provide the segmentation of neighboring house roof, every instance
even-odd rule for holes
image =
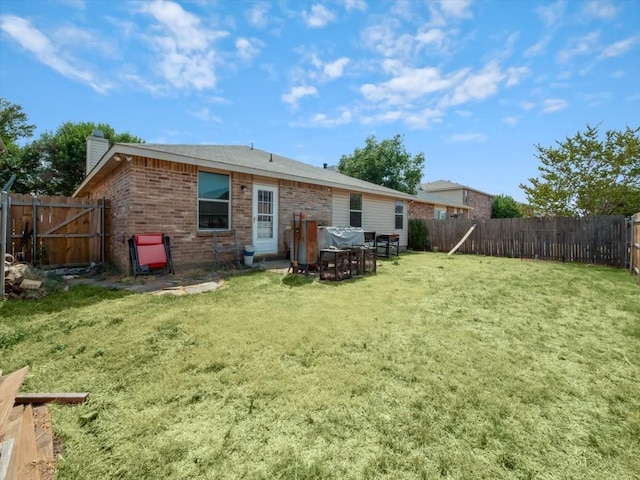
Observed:
[[[470,210],[473,208],[468,205],[464,205],[463,203],[456,202],[444,197],[422,190],[418,190],[417,196],[422,202],[437,205],[441,205],[459,208]]]
[[[420,185],[420,188],[425,191],[431,192],[444,191],[456,190],[465,189],[474,191],[488,196],[493,197],[493,195],[479,190],[475,188],[467,186],[453,182],[445,180],[437,180],[437,181],[425,183]]]
[[[93,185],[115,168],[119,163],[113,158],[116,155],[149,157],[174,162],[274,178],[314,184],[410,200],[416,200],[415,196],[344,175],[332,169],[317,167],[261,150],[245,146],[181,145],[157,144],[116,143],[106,152],[73,194],[77,195]]]

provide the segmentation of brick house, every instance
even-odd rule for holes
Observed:
[[[419,189],[416,196],[418,200],[411,203],[409,207],[409,219],[436,219],[459,218],[471,218],[470,216],[472,211],[471,207],[444,197]]]
[[[493,195],[478,190],[473,188],[449,181],[441,180],[420,185],[420,191],[432,194],[461,206],[467,209],[465,214],[474,219],[491,219]],[[445,212],[441,207],[433,218],[447,218],[451,216],[448,208]],[[454,208],[461,209],[459,206]]]
[[[320,224],[339,226],[359,226],[368,231],[400,234],[400,246],[407,247],[408,204],[417,197],[341,174],[329,168],[320,168],[247,146],[172,145],[160,144],[111,144],[97,132],[87,139],[87,176],[73,195],[78,197],[105,198],[110,201],[110,231],[108,246],[112,265],[124,272],[129,269],[129,260],[127,239],[137,233],[162,232],[171,237],[172,257],[177,268],[193,265],[213,264],[213,232],[235,230],[239,245],[255,245],[257,257],[282,257],[286,250],[285,231],[290,227],[294,213],[304,212],[308,219],[318,220]]]

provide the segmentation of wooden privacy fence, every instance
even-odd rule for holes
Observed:
[[[631,273],[636,275],[640,279],[640,213],[636,213],[630,220],[630,254],[629,265]]]
[[[105,249],[107,233],[109,229],[109,215],[104,214],[108,206],[104,199],[95,199],[46,196],[34,196],[27,194],[9,194],[9,213],[6,232],[2,232],[7,243],[7,253],[11,253],[16,259],[20,258],[33,264],[59,267],[84,265],[94,262],[107,262],[109,252]]]
[[[625,216],[594,216],[596,217],[574,218],[558,217],[540,218],[491,219],[479,222],[467,240],[459,247],[458,252],[495,256],[519,258],[533,258],[562,261],[594,263],[625,267],[628,263],[628,234]],[[463,219],[427,220],[428,235],[431,245],[444,252],[451,250],[469,230],[476,221]]]

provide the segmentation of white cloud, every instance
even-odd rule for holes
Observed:
[[[542,6],[536,8],[535,11],[545,24],[549,27],[556,25],[560,20],[563,16],[566,5],[566,0],[559,0],[554,3]]]
[[[633,36],[621,41],[616,42],[608,46],[604,49],[600,55],[603,58],[607,58],[619,56],[625,53],[637,44],[640,39],[640,36]]]
[[[428,128],[431,124],[436,123],[441,123],[442,111],[440,110],[427,108],[423,110],[403,116],[403,119],[406,124],[414,128]]]
[[[624,77],[625,73],[623,70],[617,70],[611,73],[611,77],[618,79]]]
[[[470,18],[472,15],[470,11],[471,0],[440,0],[439,3],[440,10],[444,15],[445,17],[452,18]]]
[[[561,99],[545,99],[543,102],[543,108],[542,113],[550,113],[562,110],[566,108],[568,104],[565,100]]]
[[[35,56],[37,60],[66,77],[86,84],[99,93],[105,93],[113,86],[102,80],[87,68],[79,67],[80,62],[65,51],[61,51],[60,45],[56,44],[39,30],[31,25],[28,20],[14,15],[5,15],[0,17],[0,29],[23,48]]]
[[[463,118],[468,118],[473,116],[473,114],[471,111],[465,110],[456,110],[455,113],[459,116]]]
[[[609,101],[611,97],[611,92],[599,92],[601,93],[585,94],[582,96],[586,103],[590,107],[599,107],[604,103]]]
[[[200,90],[216,87],[216,77],[214,67],[217,61],[217,53],[213,45],[215,41],[228,35],[227,31],[212,30],[203,26],[199,18],[183,9],[179,4],[166,0],[155,0],[151,2],[141,4],[141,12],[151,15],[158,23],[152,29],[162,33],[149,38],[158,53],[159,57],[159,70],[167,82],[174,88],[193,88]]]
[[[465,142],[484,142],[489,138],[485,135],[480,133],[465,133],[463,134],[455,134],[450,136],[449,139],[450,142],[460,143]]]
[[[359,89],[368,101],[382,102],[394,105],[409,105],[415,100],[427,94],[452,88],[455,85],[465,76],[466,70],[459,71],[446,77],[442,77],[438,69],[434,68],[412,68],[404,67],[398,71],[395,77],[385,82],[378,84],[365,84]]]
[[[507,116],[502,119],[503,123],[505,123],[507,126],[512,127],[516,126],[520,119],[518,117],[512,116]]]
[[[472,100],[481,100],[493,95],[497,92],[499,83],[505,78],[505,74],[501,72],[500,68],[496,62],[489,62],[480,72],[467,75],[461,83],[455,87],[454,92],[443,99],[442,106],[450,106],[462,104]]]
[[[204,107],[203,108],[189,112],[191,115],[199,119],[207,122],[212,121],[216,123],[222,123],[222,119],[219,117],[212,114],[208,108]]]
[[[325,77],[329,79],[333,79],[341,77],[343,74],[344,69],[348,64],[350,60],[346,57],[342,57],[337,60],[333,62],[324,64],[323,67],[323,73]]]
[[[506,86],[508,87],[516,85],[520,82],[521,78],[529,74],[530,72],[529,68],[525,67],[511,67],[506,70],[507,79],[506,82]]]
[[[597,48],[600,36],[600,32],[594,31],[584,36],[572,39],[568,48],[562,50],[558,53],[556,58],[559,63],[565,63],[572,59],[573,57],[581,55],[588,55],[594,52]]]
[[[296,87],[292,87],[291,91],[287,94],[283,94],[281,98],[283,102],[288,103],[295,109],[298,105],[299,100],[306,96],[315,95],[319,94],[315,86],[298,86]]]
[[[338,117],[331,118],[324,114],[320,113],[313,116],[310,120],[310,124],[319,126],[330,127],[344,125],[352,122],[352,113],[347,109],[343,109],[342,113]]]
[[[253,8],[245,12],[245,16],[250,25],[255,26],[253,27],[263,28],[267,26],[269,21],[268,14],[270,7],[270,3],[257,3]]]
[[[585,4],[583,9],[584,13],[596,18],[609,18],[614,17],[617,13],[617,9],[614,5],[609,2],[602,0],[592,0]]]
[[[365,0],[343,0],[344,5],[345,9],[349,11],[352,10],[364,11],[368,8],[367,4]]]
[[[551,35],[544,35],[537,43],[528,48],[524,51],[523,55],[528,58],[537,56],[545,53],[548,46],[552,39]]]
[[[336,18],[336,15],[321,4],[314,4],[311,8],[310,13],[306,12],[307,11],[303,12],[303,18],[307,26],[314,28],[320,28],[325,26]]]
[[[255,39],[251,41],[248,39],[241,37],[236,40],[235,45],[238,55],[244,60],[248,61],[260,53],[260,47],[263,43]]]
[[[445,32],[438,28],[434,28],[418,33],[415,37],[415,42],[416,40],[418,51],[425,46],[427,51],[434,51],[437,53],[446,53],[447,36]]]
[[[519,102],[520,107],[526,111],[533,109],[536,105],[535,103],[528,101],[523,101]]]

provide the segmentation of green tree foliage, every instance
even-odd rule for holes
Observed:
[[[25,158],[29,158],[32,163],[39,162],[40,166],[38,178],[33,185],[34,190],[40,193],[51,195],[71,195],[84,179],[86,164],[86,138],[96,129],[102,130],[104,137],[112,142],[127,143],[144,143],[143,140],[128,133],[116,133],[111,125],[89,122],[66,122],[59,127],[55,133],[46,132],[38,139],[25,147]]]
[[[621,215],[629,215],[640,211],[640,128],[632,129],[628,127],[623,131],[607,130],[602,140],[599,134],[598,128],[587,125],[585,133],[578,131],[574,136],[561,142],[557,141],[556,146],[547,148],[537,145],[537,157],[541,162],[539,178],[529,178],[530,185],[521,184],[530,204],[538,214],[561,216]]]
[[[405,149],[402,136],[398,134],[391,139],[386,139],[378,142],[374,135],[367,137],[364,148],[356,148],[352,155],[344,155],[340,158],[338,168],[341,173],[390,188],[411,194],[415,194],[421,179],[424,165],[424,154],[420,153],[412,157]]]
[[[13,191],[24,186],[24,180],[26,175],[31,171],[28,165],[23,165],[22,150],[17,142],[22,139],[26,139],[32,136],[35,126],[28,123],[28,118],[26,113],[22,110],[22,106],[12,103],[5,99],[0,97],[0,137],[7,150],[4,152],[0,153],[0,189],[8,181],[11,175],[15,173],[17,176],[17,180],[12,189]]]
[[[517,218],[523,216],[522,210],[516,201],[510,195],[498,195],[493,197],[491,218]]]

